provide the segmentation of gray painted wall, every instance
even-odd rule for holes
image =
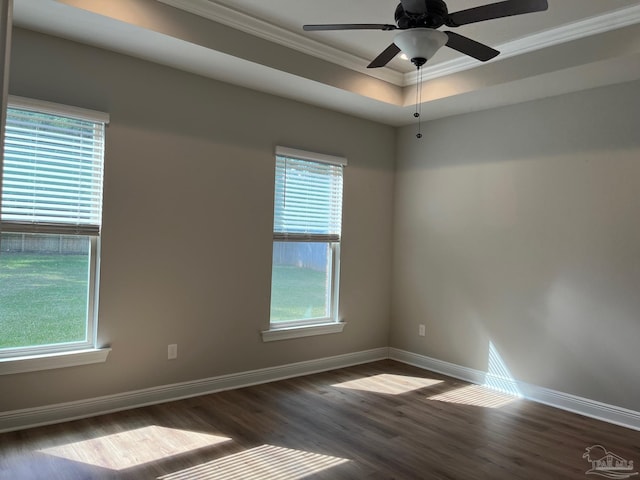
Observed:
[[[640,82],[635,82],[430,122],[424,126],[424,139],[416,141],[414,126],[401,129],[398,142],[394,229],[394,261],[391,346],[487,372],[488,348],[491,341],[514,378],[528,383],[640,411],[640,386],[638,370],[640,363],[640,162]],[[417,336],[419,323],[426,324],[426,337]]]
[[[0,377],[0,411],[25,408],[88,398],[387,346],[390,302],[393,173],[396,133],[393,128],[211,80],[136,59],[19,29],[15,30],[9,93],[109,112],[112,119],[107,131],[99,324],[99,341],[114,348],[106,363]],[[274,148],[276,144],[348,157],[349,165],[345,171],[340,313],[348,323],[343,333],[262,344],[259,331],[268,327],[271,269],[271,238],[273,215]],[[167,362],[167,344],[178,343],[179,359]]]
[[[489,342],[493,343],[514,377],[526,382],[640,411],[639,350],[640,223],[640,139],[637,133],[640,114],[639,82],[430,122],[424,126],[425,137],[417,142],[413,126],[398,130],[318,108],[228,85],[113,53],[18,29],[15,33],[10,93],[110,112],[107,140],[99,340],[114,347],[107,363],[0,377],[0,410],[5,411],[100,396],[386,346],[391,346],[486,371]],[[268,324],[274,151],[277,144],[347,156],[340,311],[347,323],[344,333],[263,344],[258,333]],[[179,343],[179,360],[166,361],[168,343]],[[417,337],[419,323],[427,324],[427,337]]]

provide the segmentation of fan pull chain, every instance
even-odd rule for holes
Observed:
[[[420,139],[422,138],[421,127],[421,119],[422,97],[422,69],[420,65],[417,68],[418,71],[416,89],[416,110],[414,116],[418,121],[416,138]]]

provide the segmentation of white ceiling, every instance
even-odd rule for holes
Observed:
[[[394,10],[399,1],[393,0],[268,0],[208,0],[213,4],[219,4],[294,32],[302,33],[301,28],[302,24],[347,23],[394,23]],[[473,24],[459,28],[457,32],[491,45],[499,45],[517,39],[623,8],[639,2],[632,0],[550,0],[549,10],[545,12],[497,20],[486,23]],[[367,59],[373,59],[392,42],[394,32],[366,31],[337,31],[335,32],[312,32],[305,34],[316,40]],[[447,0],[448,11],[453,12],[486,4],[498,0]],[[451,49],[443,49],[429,62],[432,64],[448,60],[461,55]],[[392,67],[402,71],[408,71],[412,69],[410,62],[396,61]]]
[[[393,41],[393,32],[365,31],[302,32],[301,25],[311,23],[392,23],[396,1],[378,0],[14,0],[14,25],[117,51],[210,77],[393,125],[413,123],[416,75],[411,64],[398,58],[382,69],[367,69],[366,65]],[[640,78],[640,1],[633,0],[549,0],[549,11],[495,20],[460,27],[457,32],[498,49],[502,52],[497,58],[484,64],[444,47],[424,68],[422,115],[426,120]],[[448,0],[450,12],[490,3],[482,0]]]

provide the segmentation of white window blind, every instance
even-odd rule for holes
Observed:
[[[105,119],[98,116],[94,121],[83,110],[81,115],[75,116],[67,113],[55,114],[51,104],[46,104],[45,113],[28,108],[16,107],[10,102],[7,111],[4,160],[2,182],[2,203],[0,218],[2,231],[95,235],[99,234],[101,221]],[[34,108],[38,107],[40,103],[34,103]]]
[[[322,241],[339,242],[341,233],[343,173],[343,164],[337,162],[311,161],[280,154],[277,149],[276,162],[274,225],[274,240],[288,240],[317,242]]]

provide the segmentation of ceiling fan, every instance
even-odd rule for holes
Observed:
[[[493,19],[548,10],[548,0],[508,0],[468,9],[449,14],[446,3],[442,0],[401,0],[395,11],[395,24],[339,24],[303,25],[304,31],[356,30],[381,30],[386,31],[401,30],[394,38],[394,42],[369,64],[367,68],[376,68],[385,66],[400,52],[405,53],[418,69],[430,59],[440,47],[445,46],[484,62],[496,57],[500,52],[488,46],[451,31],[436,30],[444,25],[451,28]]]

